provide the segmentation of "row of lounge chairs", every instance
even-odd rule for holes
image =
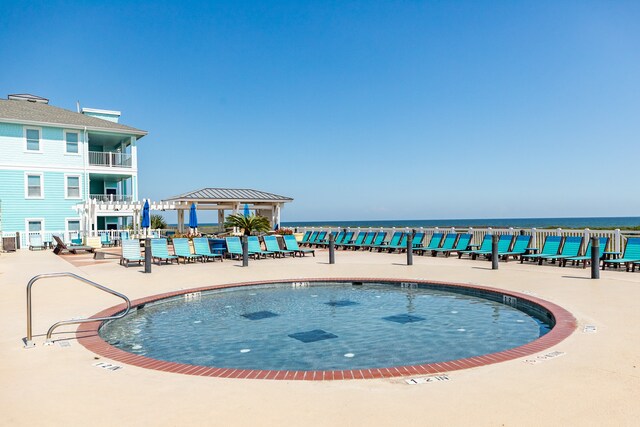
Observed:
[[[163,261],[168,264],[175,262],[179,264],[181,259],[184,263],[198,260],[203,261],[214,260],[219,257],[222,261],[222,255],[211,252],[207,238],[193,238],[194,252],[191,252],[188,239],[184,238],[179,238],[173,239],[174,254],[170,254],[168,248],[167,239],[163,238],[151,239],[151,254],[152,262],[156,262],[160,265]],[[138,262],[140,265],[144,260],[141,251],[139,239],[128,239],[121,242],[122,252],[120,264],[128,267],[130,262]]]
[[[204,262],[219,259],[223,262],[223,254],[212,252],[207,238],[193,238],[193,252],[187,238],[173,238],[173,254],[169,253],[168,243],[166,238],[151,239],[151,257],[153,262],[170,264],[175,261],[178,265],[181,260],[185,263],[199,261]],[[269,256],[276,258],[288,256],[304,256],[308,254],[315,256],[315,251],[311,249],[300,248],[294,236],[284,236],[285,249],[281,249],[275,236],[264,236],[263,240],[266,249],[262,249],[259,238],[255,236],[248,236],[248,255],[255,259],[265,258]],[[128,267],[129,263],[137,262],[141,264],[144,259],[141,252],[139,240],[135,239],[122,240],[122,253],[120,264]],[[226,257],[240,259],[243,255],[242,243],[239,237],[226,237]]]
[[[498,237],[498,256],[507,262],[510,258],[519,259],[521,263],[528,261],[537,262],[540,266],[545,262],[558,263],[559,266],[566,266],[569,260],[573,265],[582,263],[584,269],[591,260],[591,238],[585,246],[581,236],[547,236],[541,250],[530,247],[531,236],[505,234]],[[328,246],[330,233],[334,236],[335,249],[361,249],[393,252],[406,250],[409,233],[396,231],[387,242],[387,232],[361,231],[354,237],[355,233],[350,231],[334,232],[319,231],[313,232],[307,231],[303,237],[301,245],[320,247]],[[442,253],[445,257],[455,253],[460,257],[467,255],[474,259],[481,257],[492,259],[492,235],[485,235],[480,245],[471,244],[472,234],[447,233],[446,237],[443,233],[433,233],[428,244],[424,244],[425,232],[413,233],[412,250],[419,254],[431,253],[432,257]],[[626,269],[634,271],[636,266],[640,266],[640,238],[628,238],[624,254],[619,258],[608,258],[615,253],[605,252],[609,241],[608,237],[599,237],[600,258],[603,270],[608,266],[626,265]]]

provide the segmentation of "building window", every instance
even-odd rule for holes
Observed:
[[[27,151],[40,151],[40,130],[38,129],[28,128],[30,129],[26,129],[26,147]]]
[[[70,241],[71,240],[80,238],[80,220],[78,219],[67,219],[66,222],[67,226],[67,230]]]
[[[42,230],[42,221],[40,220],[28,220],[28,232],[41,232]]]
[[[71,233],[76,233],[80,231],[80,220],[67,220],[67,230]]]
[[[77,154],[79,151],[78,142],[79,138],[79,134],[75,132],[67,132],[65,133],[66,139],[66,152],[68,153],[72,153]]]
[[[80,176],[66,176],[66,198],[80,198]]]
[[[41,174],[26,174],[26,182],[27,186],[26,191],[26,198],[43,198],[43,193],[42,184],[43,178]]]

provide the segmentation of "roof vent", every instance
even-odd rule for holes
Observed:
[[[100,109],[86,108],[82,108],[81,112],[85,115],[117,123],[121,114],[121,111],[106,110]]]
[[[49,103],[49,99],[44,98],[37,96],[29,94],[11,94],[6,97],[10,100],[26,101],[31,102],[47,104]]]

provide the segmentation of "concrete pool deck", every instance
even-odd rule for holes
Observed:
[[[49,251],[37,252],[24,251],[0,255],[0,307],[3,311],[0,332],[0,425],[128,425],[139,422],[155,425],[510,425],[636,425],[640,414],[640,274],[613,270],[601,272],[602,280],[589,280],[589,269],[501,262],[499,271],[491,271],[489,262],[414,256],[415,266],[405,266],[405,255],[338,251],[335,265],[327,265],[327,251],[318,251],[316,257],[252,261],[247,269],[235,261],[153,267],[153,274],[143,274],[140,267],[122,268],[115,259],[96,262],[88,255],[58,257]],[[275,279],[302,279],[312,277],[382,277],[429,280],[475,284],[530,294],[562,306],[575,316],[579,328],[569,337],[536,357],[556,351],[565,354],[546,360],[530,357],[449,373],[448,380],[408,386],[402,378],[320,382],[255,380],[201,377],[161,372],[118,363],[123,369],[112,371],[95,367],[94,363],[110,361],[87,350],[75,340],[75,325],[61,329],[72,333],[55,335],[56,339],[66,338],[70,346],[42,346],[48,326],[59,320],[89,316],[120,302],[116,298],[69,279],[54,279],[38,282],[34,288],[34,328],[36,348],[23,349],[21,339],[26,335],[25,292],[27,281],[38,273],[69,271],[109,287],[133,299],[178,290],[225,283]],[[597,333],[583,333],[584,325],[596,325]],[[533,359],[539,363],[524,362]]]

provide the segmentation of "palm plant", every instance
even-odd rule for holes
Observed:
[[[163,216],[158,214],[154,214],[150,216],[150,224],[152,229],[165,229],[167,228],[167,224]]]
[[[242,214],[238,213],[239,214],[232,214],[227,217],[225,221],[225,227],[236,227],[244,230],[244,235],[249,236],[253,232],[265,232],[270,231],[271,227],[268,219],[264,217],[256,215],[251,215],[246,217]]]

